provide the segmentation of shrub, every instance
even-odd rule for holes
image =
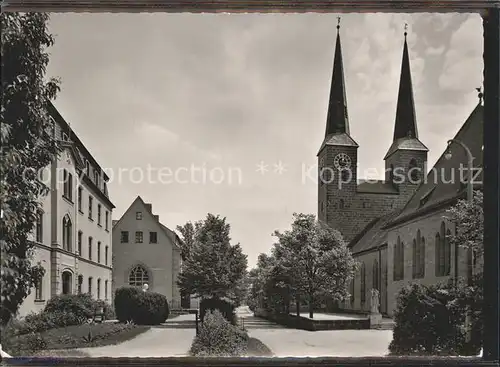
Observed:
[[[169,315],[169,307],[168,302],[165,296],[158,293],[150,292],[143,292],[141,295],[135,298],[137,303],[133,305],[132,314],[132,320],[139,325],[157,325],[165,322]]]
[[[67,295],[62,295],[56,296],[50,299],[47,304],[44,310],[44,313],[50,313],[61,312],[72,313],[77,317],[85,320],[93,317],[96,310],[97,306],[96,300],[92,299],[91,295],[87,294],[79,294],[75,295],[69,294]]]
[[[480,349],[481,339],[478,322],[480,317],[473,317],[473,332],[472,343],[465,345],[465,317],[467,305],[472,306],[476,316],[480,309],[479,302],[473,305],[470,294],[472,291],[461,283],[454,285],[450,283],[427,286],[416,284],[409,285],[401,290],[397,298],[397,308],[394,315],[395,325],[393,332],[393,339],[389,347],[391,354],[402,355],[462,355],[476,352]]]
[[[112,320],[116,318],[115,312],[113,306],[109,304],[103,300],[96,300],[95,303],[95,307],[97,310],[101,308],[104,310],[104,315],[106,320]]]
[[[218,310],[223,316],[223,317],[233,325],[236,325],[237,323],[234,304],[224,299],[214,298],[203,298],[200,303],[200,320],[204,321],[205,315],[207,311],[213,311]]]
[[[204,320],[199,329],[199,334],[195,337],[189,353],[193,356],[203,357],[216,356],[241,356],[246,354],[249,338],[246,332],[228,322],[222,314],[217,310],[213,311],[207,311]]]
[[[121,322],[133,321],[135,324],[144,325],[156,325],[165,322],[169,315],[169,307],[168,302],[165,296],[154,292],[144,292],[140,289],[129,287],[118,288],[115,294],[115,309],[117,318]]]
[[[136,303],[136,298],[140,296],[143,292],[139,289],[134,287],[122,287],[115,290],[114,305],[115,311],[117,319],[121,322],[125,322],[129,321],[133,319],[132,315],[134,306]]]

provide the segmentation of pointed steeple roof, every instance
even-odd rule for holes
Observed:
[[[343,63],[340,36],[340,25],[338,24],[333,68],[326,125],[325,138],[320,150],[326,145],[339,145],[358,146],[356,142],[350,137],[349,122],[348,116]],[[340,24],[340,16],[338,20]]]
[[[405,26],[403,52],[398,96],[394,131],[393,142],[384,160],[395,151],[399,149],[422,150],[429,151],[418,139],[418,133],[413,92],[409,55],[408,50],[406,24]]]

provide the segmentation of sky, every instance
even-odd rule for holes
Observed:
[[[317,184],[313,178],[316,155],[324,137],[338,14],[79,14],[52,14],[49,29],[55,36],[47,74],[61,78],[61,90],[54,104],[79,137],[110,177],[109,194],[114,205],[113,218],[118,220],[138,195],[151,204],[163,224],[172,229],[186,222],[202,219],[210,212],[228,218],[233,243],[240,243],[251,268],[260,252],[269,252],[275,240],[272,232],[289,228],[294,212],[317,214]],[[403,43],[404,24],[408,22],[408,38],[419,138],[429,148],[428,165],[432,166],[478,102],[476,87],[482,86],[483,74],[482,20],[478,14],[341,14],[340,28],[351,135],[358,144],[358,178],[383,178],[383,158],[392,141]]]

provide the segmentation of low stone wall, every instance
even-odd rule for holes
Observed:
[[[313,331],[327,330],[370,329],[370,322],[369,318],[363,319],[324,320],[326,319],[319,320],[311,319],[301,316],[281,314],[272,314],[264,310],[256,310],[255,315],[256,317],[260,317],[287,327],[304,330]]]

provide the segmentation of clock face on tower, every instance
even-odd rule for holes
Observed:
[[[334,164],[335,166],[338,170],[347,169],[351,167],[351,158],[345,153],[339,153],[341,154],[337,154],[334,159]]]

